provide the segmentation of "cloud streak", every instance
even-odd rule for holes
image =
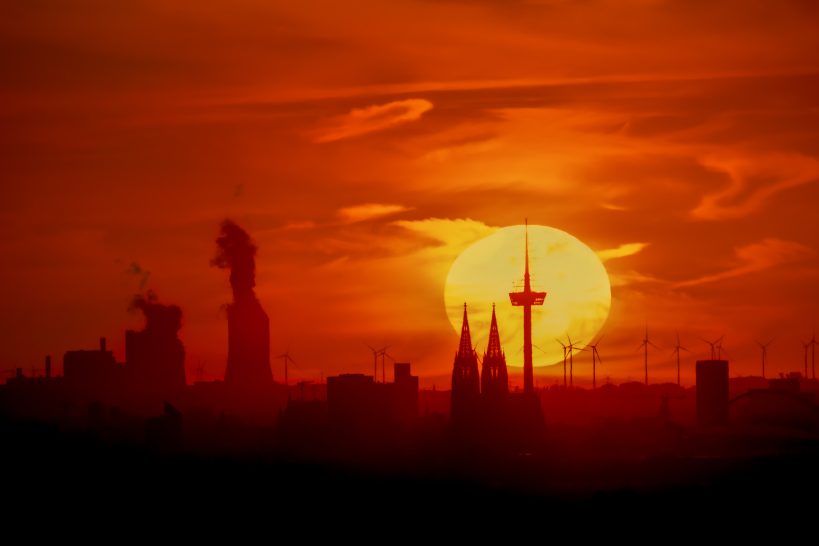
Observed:
[[[760,156],[748,154],[741,157],[709,157],[700,161],[706,168],[726,173],[729,178],[728,186],[719,191],[705,195],[691,213],[694,218],[706,220],[720,220],[744,217],[758,210],[773,196],[788,189],[819,180],[819,162],[812,157],[793,153],[773,153]],[[753,186],[751,181],[755,178],[773,181]]]
[[[681,288],[695,286],[716,282],[766,270],[778,266],[800,261],[815,254],[813,249],[799,243],[773,238],[766,238],[760,241],[736,248],[735,253],[739,263],[731,268],[721,272],[677,283],[674,287]]]
[[[407,207],[399,204],[366,203],[347,207],[340,208],[337,213],[338,217],[345,223],[353,223],[371,220],[393,215],[402,212],[412,210],[411,207]]]
[[[315,143],[327,143],[380,131],[399,125],[418,120],[427,112],[433,108],[433,104],[429,100],[414,98],[394,101],[383,104],[377,104],[355,109],[344,115],[331,119],[327,125],[319,130],[314,139]]]
[[[604,262],[610,260],[633,255],[638,253],[648,246],[648,243],[635,242],[637,243],[628,243],[622,244],[615,248],[601,250],[597,252],[598,257]]]

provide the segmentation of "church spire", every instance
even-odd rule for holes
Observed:
[[[477,417],[480,400],[480,378],[478,368],[477,355],[472,345],[467,313],[466,302],[464,306],[463,320],[459,347],[454,359],[452,377],[451,406],[451,419],[456,426],[467,425],[474,422]]]
[[[506,361],[501,346],[498,325],[496,315],[495,305],[493,304],[492,314],[488,345],[482,362],[481,385],[481,389],[488,402],[494,401],[508,393],[508,375]]]
[[[486,354],[486,356],[493,357],[499,357],[503,356],[500,341],[495,309],[495,305],[493,302],[492,309],[492,314],[489,338]]]
[[[474,350],[472,345],[467,313],[467,304],[464,302],[464,307],[461,333],[458,354],[458,356],[465,357],[473,354]]]

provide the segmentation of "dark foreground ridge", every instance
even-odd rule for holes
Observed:
[[[91,431],[65,432],[50,424],[0,422],[4,446],[0,462],[6,470],[3,482],[4,496],[22,508],[39,504],[44,493],[72,492],[85,500],[80,504],[62,504],[61,515],[114,508],[122,516],[147,501],[153,511],[175,510],[182,514],[264,511],[292,521],[406,514],[431,522],[441,519],[455,507],[467,515],[491,507],[495,517],[513,517],[525,510],[567,521],[581,520],[588,509],[601,518],[648,516],[671,521],[694,511],[699,519],[721,521],[726,511],[765,509],[767,514],[787,514],[789,518],[814,511],[814,505],[804,495],[819,486],[819,441],[792,440],[779,442],[779,454],[754,456],[726,454],[740,446],[747,450],[750,438],[689,437],[692,449],[724,450],[721,456],[654,455],[646,458],[603,455],[578,457],[560,450],[552,454],[513,453],[468,449],[438,437],[408,453],[395,444],[347,458],[330,458],[284,450],[264,441],[264,431],[256,431],[236,441],[254,448],[215,456],[153,448],[105,438]]]

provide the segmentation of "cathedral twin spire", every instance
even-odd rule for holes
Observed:
[[[508,392],[508,377],[505,356],[502,350],[494,304],[493,309],[488,344],[483,358],[481,374],[479,378],[477,356],[473,347],[468,320],[467,307],[464,303],[463,321],[458,351],[455,357],[452,382],[452,407],[453,415],[464,414],[470,411],[470,406],[475,404],[481,393],[488,399],[500,397]]]

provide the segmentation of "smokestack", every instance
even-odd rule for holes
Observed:
[[[45,375],[46,379],[50,379],[51,377],[51,357],[50,355],[46,355],[45,360]]]
[[[234,222],[228,219],[222,222],[220,234],[217,239],[217,254],[212,261],[212,265],[224,269],[230,269],[230,282],[233,292],[235,302],[248,299],[255,300],[255,259],[257,248],[248,233]]]
[[[104,337],[100,337],[100,350],[101,352],[105,352],[106,350],[106,338]]]
[[[252,392],[258,393],[272,385],[269,352],[269,319],[255,294],[255,257],[258,249],[247,232],[231,220],[225,220],[221,225],[220,233],[216,240],[217,252],[211,263],[217,267],[230,270],[230,282],[233,294],[233,302],[227,306],[228,330],[228,361],[225,374],[225,383],[234,388],[238,385],[247,393]]]

